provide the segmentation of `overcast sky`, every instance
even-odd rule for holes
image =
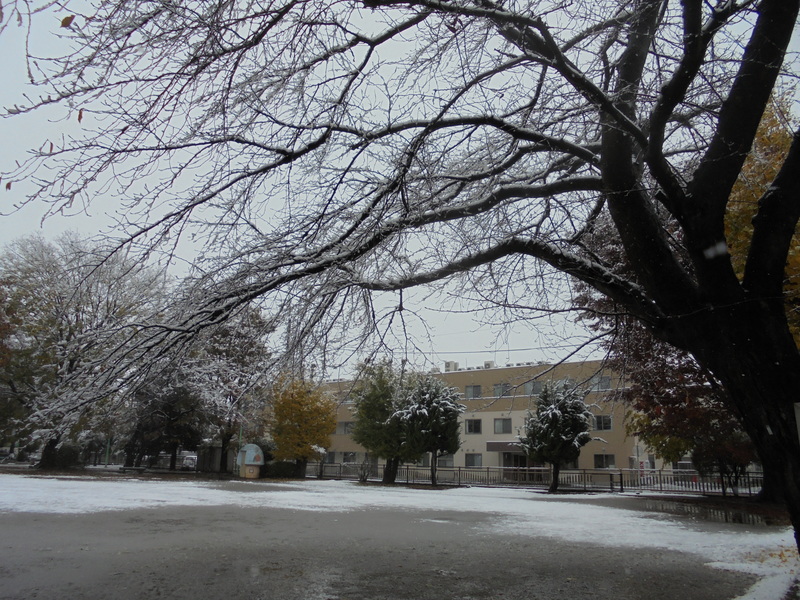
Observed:
[[[488,326],[473,315],[448,312],[456,303],[454,298],[427,299],[425,293],[413,292],[404,297],[409,327],[418,340],[418,346],[408,344],[405,349],[398,347],[397,351],[406,351],[415,363],[421,362],[424,355],[435,365],[440,365],[446,360],[455,360],[463,367],[481,365],[488,359],[500,364],[533,361],[552,361],[564,358],[589,336],[582,328],[574,325],[571,316],[540,320],[534,323],[518,323],[506,328]],[[89,234],[113,231],[114,199],[97,202],[90,207],[74,206],[66,215],[57,215],[41,220],[47,209],[44,203],[29,205],[19,209],[30,186],[15,180],[9,190],[5,189],[9,180],[4,179],[0,184],[0,239],[4,243],[21,236],[39,232],[49,238],[70,229]],[[0,120],[0,172],[7,172],[17,160],[24,158],[26,149],[41,147],[52,142],[58,145],[59,137],[90,123],[79,125],[73,115],[65,120],[63,107],[46,112]],[[24,54],[24,28],[12,26],[0,36],[0,56],[4,57],[2,85],[0,89],[0,105],[6,108],[22,103],[27,81]],[[50,30],[37,30],[35,42],[58,48],[59,21],[53,16]],[[595,353],[580,352],[575,358],[600,357]],[[430,339],[425,334],[422,321],[429,327]],[[47,19],[39,19],[38,24],[46,23]]]

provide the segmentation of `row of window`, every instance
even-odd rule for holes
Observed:
[[[498,418],[494,420],[494,434],[508,434],[512,433],[512,420],[509,418]],[[482,419],[465,419],[465,432],[468,434],[482,434]]]
[[[492,397],[500,397],[515,395],[515,386],[509,383],[502,383],[498,384],[494,384]],[[530,381],[525,383],[521,387],[521,395],[529,396],[534,395],[539,395],[542,390],[542,382],[538,381]],[[465,399],[478,399],[483,397],[483,390],[481,385],[466,385],[464,395]]]
[[[536,396],[541,393],[543,386],[543,381],[529,381],[519,386],[515,386],[510,383],[498,383],[493,385],[492,392],[492,397],[501,397],[515,395],[532,396]],[[590,382],[590,389],[593,391],[611,390],[611,376],[594,376]],[[464,395],[465,399],[477,399],[483,397],[483,390],[481,385],[466,385],[464,389]],[[575,380],[568,378],[562,382],[569,386],[573,386],[576,384]]]
[[[512,418],[496,418],[493,422],[493,428],[494,434],[512,434]],[[594,415],[594,430],[603,431],[607,431],[612,429],[612,417],[609,415]],[[482,434],[482,419],[465,419],[465,432],[468,434]],[[339,421],[336,427],[336,434],[341,435],[348,435],[352,433],[355,422],[347,421]]]
[[[499,435],[512,433],[512,418],[495,418],[493,421],[493,433]],[[594,415],[594,430],[601,431],[608,431],[612,429],[612,417],[609,415]],[[465,434],[482,434],[482,419],[465,419]],[[341,435],[348,435],[353,433],[354,422],[348,421],[338,421],[336,428],[336,434]]]
[[[512,433],[512,420],[509,418],[498,418],[494,420],[494,434],[508,434]],[[607,431],[612,429],[612,417],[609,415],[594,415],[594,430],[598,430]],[[482,419],[465,419],[465,432],[468,434],[482,434]]]

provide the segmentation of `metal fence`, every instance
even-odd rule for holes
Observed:
[[[703,476],[693,470],[605,469],[571,469],[561,471],[559,479],[559,489],[565,491],[603,491],[618,492],[642,490],[670,493],[733,495],[748,496],[757,494],[761,489],[763,482],[763,473],[751,472],[740,477],[736,485],[732,487],[719,476]],[[545,467],[476,467],[438,467],[437,472],[437,483],[443,485],[456,485],[511,486],[545,488],[549,487],[552,474],[550,469]],[[306,475],[323,478],[344,479],[381,480],[383,475],[383,465],[368,465],[353,463],[310,463]],[[402,465],[395,480],[399,483],[414,484],[430,483],[430,467]]]

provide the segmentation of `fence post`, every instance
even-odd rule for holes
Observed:
[[[620,470],[620,492],[623,493],[624,493],[624,484],[623,477],[624,479],[624,474],[622,470]]]

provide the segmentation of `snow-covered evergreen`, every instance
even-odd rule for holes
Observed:
[[[458,390],[448,386],[444,381],[431,375],[416,375],[401,408],[393,416],[405,424],[405,443],[420,453],[430,452],[431,458],[431,481],[435,486],[437,461],[440,456],[454,453],[460,448],[460,427],[459,416],[466,408],[459,402],[460,396]]]
[[[526,420],[525,435],[519,437],[519,444],[530,458],[536,461],[550,463],[553,467],[552,481],[549,492],[557,491],[560,468],[563,464],[576,460],[582,447],[592,440],[590,432],[593,416],[588,406],[583,400],[584,394],[576,388],[570,388],[563,384],[554,384],[546,383],[538,397],[536,412],[529,414]]]

